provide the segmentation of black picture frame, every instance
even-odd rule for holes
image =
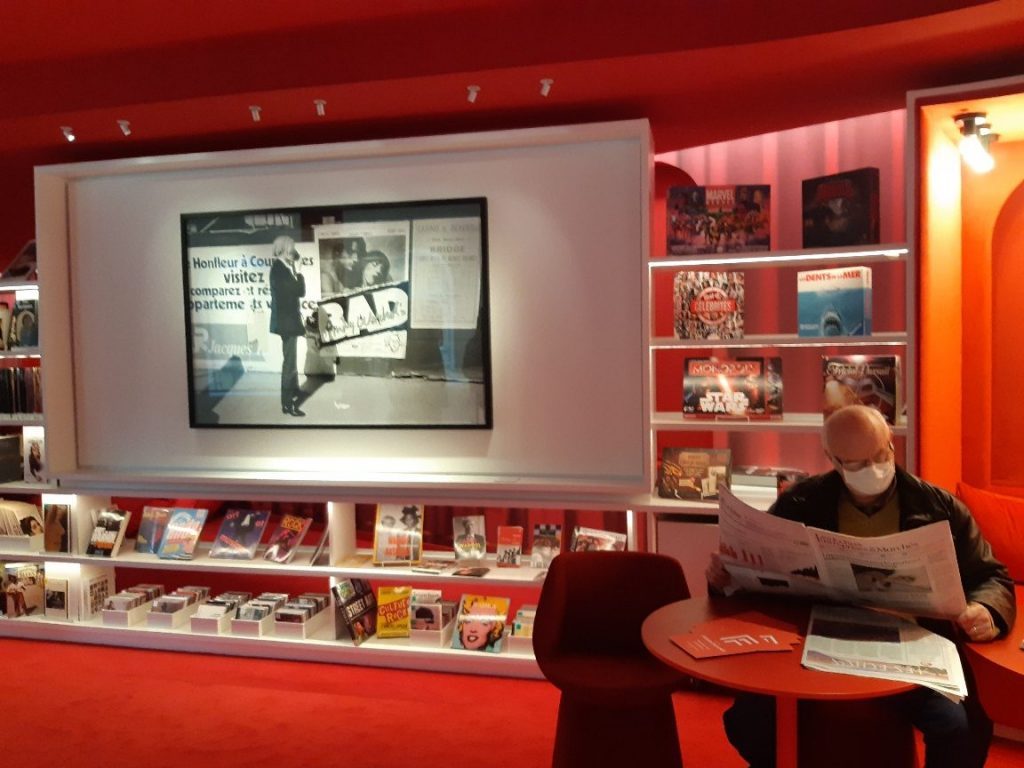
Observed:
[[[468,198],[182,213],[180,217],[190,428],[228,428],[493,429],[488,270],[487,200]]]

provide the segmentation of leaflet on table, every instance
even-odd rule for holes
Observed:
[[[958,702],[967,696],[967,688],[961,661],[953,642],[900,617],[870,610],[840,606],[815,606],[812,611],[801,663],[809,669],[914,683],[930,688]]]
[[[727,488],[720,489],[719,516],[720,554],[725,567],[738,587],[752,591],[811,596],[896,610],[921,616],[956,617],[967,607],[948,522],[943,521],[888,536],[858,537],[830,532],[766,514],[737,499]]]

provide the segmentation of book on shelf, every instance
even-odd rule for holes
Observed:
[[[43,483],[47,482],[45,455],[45,445],[44,434],[40,431],[32,436],[25,435],[23,439],[24,454],[23,465],[24,470],[23,477],[25,483]]]
[[[781,493],[789,487],[800,480],[809,477],[810,473],[799,469],[782,467],[743,465],[734,467],[732,471],[732,479],[738,485],[774,488],[777,493]]]
[[[45,616],[50,619],[66,620],[70,618],[70,610],[68,579],[48,577],[44,577],[44,606]]]
[[[443,600],[442,590],[436,589],[413,589],[410,598],[410,609],[411,629],[419,631],[440,631],[453,616],[446,609],[453,604]]]
[[[301,544],[302,540],[312,524],[312,518],[285,513],[282,517],[277,528],[273,533],[268,541],[268,547],[264,554],[264,559],[270,561],[284,564],[290,562]]]
[[[452,648],[461,650],[497,653],[501,651],[511,602],[508,597],[471,594],[463,594],[460,600],[452,643]]]
[[[535,568],[547,568],[552,560],[560,553],[562,537],[562,524],[546,523],[539,523],[534,525],[531,547],[531,566]]]
[[[593,551],[625,551],[627,540],[626,534],[622,533],[580,526],[576,526],[573,531],[570,547],[570,551],[574,552]]]
[[[171,509],[171,514],[157,550],[158,557],[163,559],[188,560],[193,558],[208,513],[207,509],[176,507]]]
[[[12,301],[5,296],[0,301],[0,350],[7,350],[8,339],[10,335],[10,326],[12,315]]]
[[[0,483],[19,482],[23,480],[24,474],[24,466],[22,444],[22,436],[18,434],[11,434],[7,435],[0,435]],[[0,381],[0,391],[2,391],[2,381]]]
[[[63,553],[70,553],[71,535],[71,525],[70,504],[44,503],[42,509],[44,533],[44,548],[46,552]]]
[[[731,487],[731,474],[732,454],[730,449],[695,448],[683,447],[664,447],[659,472],[658,495],[663,498],[690,500],[717,500],[719,487]]]
[[[92,569],[82,565],[82,619],[87,621],[99,615],[107,598],[115,592],[114,574],[112,568]]]
[[[99,509],[96,514],[94,524],[86,550],[86,554],[100,556],[109,558],[117,555],[124,539],[128,524],[131,516],[131,512],[112,508]]]
[[[142,511],[135,542],[135,551],[140,553],[157,554],[158,550],[171,515],[171,508],[146,505]]]
[[[22,502],[0,499],[0,536],[20,537],[27,537],[40,536],[44,534],[44,522],[37,506],[27,502]]]
[[[682,411],[684,419],[758,420],[782,418],[783,412],[783,394],[782,361],[780,357],[740,357],[733,359],[721,359],[713,357],[685,357],[684,362]]]
[[[858,169],[802,180],[803,236],[803,248],[835,247],[874,244],[880,241],[879,168],[866,167]]]
[[[870,267],[853,266],[844,268],[800,271],[797,276],[798,333],[799,337],[870,336],[872,332],[872,272]]]
[[[270,510],[248,509],[238,509],[232,508],[225,512],[210,551],[210,557],[214,558],[247,560],[254,558],[270,517]]]
[[[668,254],[681,255],[768,250],[771,244],[770,185],[762,184],[738,185],[674,186],[668,188],[666,198]]]
[[[420,562],[422,558],[423,518],[423,509],[421,505],[378,504],[376,510],[374,533],[373,560],[374,565],[409,565]]]
[[[497,526],[497,564],[498,568],[520,567],[522,558],[523,538],[524,531],[522,526]]]
[[[895,425],[902,412],[901,391],[902,387],[900,357],[896,355],[827,355],[822,357],[823,393],[823,415],[826,419],[833,412],[846,405],[859,404],[870,406],[881,412],[889,424]]]
[[[35,281],[38,277],[37,264],[37,250],[35,238],[26,242],[0,276],[0,279],[7,281],[21,280],[27,282]]]
[[[334,581],[331,590],[334,600],[336,616],[336,632],[339,639],[347,639],[357,646],[376,634],[377,600],[369,580],[358,578],[341,578]]]
[[[381,639],[390,638],[409,637],[411,628],[410,607],[410,602],[412,587],[399,585],[395,586],[380,586],[377,595],[377,634]]]
[[[38,616],[44,614],[45,606],[45,576],[43,563],[27,562],[9,562],[3,564],[2,585],[2,592],[4,599],[4,613],[9,619],[32,615]]]
[[[471,566],[458,567],[451,571],[451,576],[478,578],[482,577],[490,572],[490,568],[486,566]]]
[[[680,339],[727,339],[742,338],[744,334],[744,312],[745,300],[743,272],[680,271],[675,274],[673,288],[673,320],[675,336]]]
[[[7,349],[32,348],[38,347],[39,343],[38,312],[38,299],[17,299],[13,305],[7,344]]]
[[[462,562],[482,561],[486,554],[486,532],[484,515],[463,515],[461,516],[453,516],[453,546],[457,561]]]
[[[310,564],[314,566],[325,565],[331,565],[330,558],[330,529],[328,525],[325,525],[318,542],[310,558]]]

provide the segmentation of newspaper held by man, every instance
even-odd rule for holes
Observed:
[[[808,596],[889,609],[920,616],[955,618],[965,610],[966,602],[948,521],[941,521],[888,536],[858,537],[831,532],[770,515],[741,502],[726,487],[720,490],[719,513],[720,555],[724,567],[731,575],[736,587],[751,591]]]
[[[812,611],[802,657],[802,665],[814,670],[915,683],[932,689],[958,702],[967,696],[967,688],[961,661],[953,642],[921,627],[909,620],[874,610],[844,606],[815,606]]]

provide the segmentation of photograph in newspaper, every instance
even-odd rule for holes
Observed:
[[[801,663],[808,669],[914,683],[933,689],[954,700],[960,700],[968,694],[961,662],[954,643],[903,618],[871,610],[838,606],[815,606],[812,612]]]
[[[726,487],[720,490],[719,527],[721,560],[737,588],[753,591],[819,597],[835,601],[886,608],[920,616],[955,617],[967,608],[948,521],[943,521],[888,536],[856,537],[813,528],[759,511],[736,498]]]

